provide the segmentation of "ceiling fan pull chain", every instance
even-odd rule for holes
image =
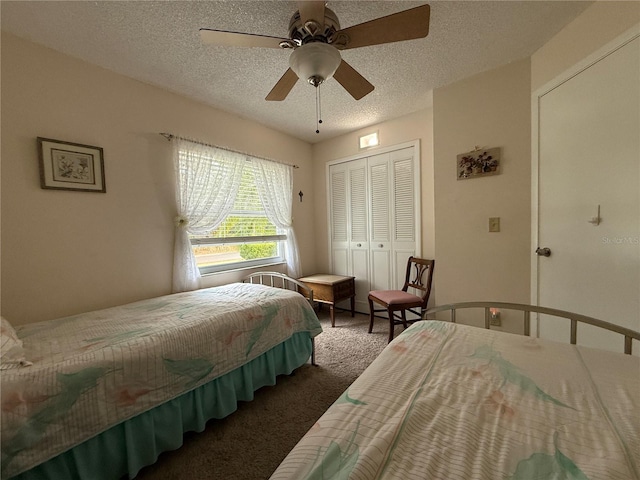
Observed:
[[[316,85],[316,116],[317,118],[316,133],[319,134],[319,126],[322,122],[321,118],[321,114],[320,93],[320,85]]]
[[[318,113],[319,123],[321,124],[323,123],[321,109],[321,99],[320,84],[318,87]]]

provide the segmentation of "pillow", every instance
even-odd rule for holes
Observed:
[[[4,317],[0,317],[0,370],[2,370],[24,366],[32,365],[32,363],[26,360],[24,353],[23,344],[17,335],[14,329],[9,322]]]

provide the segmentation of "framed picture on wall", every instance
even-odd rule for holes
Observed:
[[[37,137],[40,165],[41,188],[46,189],[73,190],[106,193],[104,169],[103,149],[99,147]]]

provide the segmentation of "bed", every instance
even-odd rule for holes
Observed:
[[[2,478],[63,478],[116,479],[128,474],[132,479],[143,466],[154,463],[161,452],[181,447],[184,432],[203,430],[208,419],[225,417],[237,409],[237,402],[252,400],[254,391],[266,385],[275,385],[277,375],[288,374],[308,361],[313,352],[313,338],[321,332],[321,325],[308,299],[296,291],[304,286],[280,273],[249,276],[246,282],[170,295],[55,320],[15,327],[15,332],[23,348],[23,358],[13,366],[3,362],[1,379],[2,409]]]
[[[388,345],[380,355],[320,418],[288,455],[272,476],[271,480],[336,479],[368,480],[373,479],[575,479],[640,479],[640,358],[632,355],[566,344],[454,323],[449,321],[422,320],[408,328]],[[631,343],[640,338],[640,333],[587,317],[541,307],[515,305],[523,309],[528,329],[530,311],[544,310],[545,315],[559,312],[574,324],[583,321],[622,333],[626,353],[632,353]],[[431,311],[455,310],[461,305],[450,305]],[[488,308],[494,303],[475,302],[470,305]]]

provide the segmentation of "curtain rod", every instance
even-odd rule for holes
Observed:
[[[248,153],[230,149],[192,139],[180,136],[175,135],[170,133],[162,133],[161,131],[160,135],[170,141],[175,138],[210,147],[216,148],[227,151],[244,155],[252,156],[252,157],[273,162],[282,164],[293,167],[295,169],[299,168],[299,166],[295,164],[289,164],[287,163],[253,155]]]

